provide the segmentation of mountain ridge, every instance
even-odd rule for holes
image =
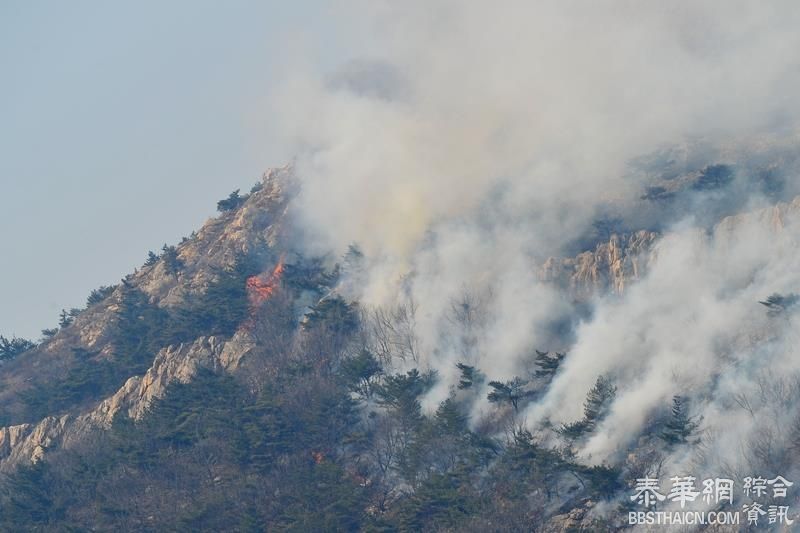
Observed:
[[[310,355],[323,354],[336,347],[351,311],[334,286],[320,290],[326,276],[318,264],[303,265],[304,258],[290,246],[291,189],[296,183],[291,166],[267,171],[260,185],[237,206],[206,222],[196,234],[175,247],[175,256],[181,268],[171,271],[167,256],[130,274],[102,300],[91,304],[51,338],[19,358],[2,365],[0,399],[15,397],[24,403],[27,393],[75,370],[102,368],[105,361],[115,365],[122,353],[116,344],[124,314],[133,312],[133,319],[176,320],[195,299],[211,291],[227,272],[235,272],[243,256],[257,255],[257,266],[248,270],[250,276],[261,276],[261,283],[272,283],[270,272],[284,271],[283,261],[288,255],[287,275],[279,283],[291,284],[300,296],[293,302],[278,302],[277,321],[284,312],[299,330],[294,339],[279,339],[273,329],[263,334],[276,343],[269,357],[283,357],[281,347],[296,346]],[[260,362],[259,354],[250,359],[262,340],[252,321],[239,317],[235,329],[226,334],[201,334],[161,346],[141,360],[120,363],[126,375],[112,374],[122,383],[106,394],[97,393],[71,398],[56,411],[36,420],[23,420],[0,427],[0,471],[9,474],[47,462],[50,456],[82,449],[123,419],[139,424],[176,384],[190,384],[204,372],[241,378],[247,364],[285,364]],[[574,257],[551,257],[530,267],[537,278],[582,303],[607,294],[621,295],[643,278],[658,260],[660,239],[670,235],[641,230],[622,234],[615,233]],[[741,226],[755,222],[779,233],[800,213],[800,196],[792,201],[723,218],[711,230],[715,236],[733,235]],[[595,523],[592,497],[578,501],[565,513],[551,513],[546,525],[554,532]],[[317,335],[312,332],[322,308],[345,322]],[[247,297],[245,313],[259,313],[243,277],[233,277],[239,297]],[[6,401],[6,417],[30,416],[31,410],[20,406],[15,412]],[[303,364],[317,372],[325,372],[325,356],[319,362],[311,360]],[[375,386],[368,377],[352,390],[368,391]],[[499,420],[513,419],[516,407],[503,410]],[[142,307],[131,307],[132,295],[142,295]],[[535,397],[540,383],[523,394]]]

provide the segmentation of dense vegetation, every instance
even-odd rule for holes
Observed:
[[[0,335],[0,361],[5,361],[13,359],[36,346],[32,341],[26,339],[14,337],[8,338]]]
[[[443,390],[441,377],[426,367],[414,329],[414,304],[408,300],[389,308],[368,308],[345,297],[340,277],[358,281],[365,257],[355,244],[334,267],[324,258],[293,257],[289,263],[263,243],[247,243],[259,250],[237,258],[229,268],[205,271],[201,287],[183,292],[167,306],[157,304],[140,286],[135,275],[90,292],[85,309],[62,309],[57,328],[44,329],[41,343],[0,336],[0,365],[7,370],[58,343],[56,371],[31,363],[29,377],[13,399],[23,408],[0,406],[0,424],[9,425],[67,413],[83,413],[119,389],[129,377],[145,373],[160,349],[214,335],[226,339],[240,332],[255,344],[235,371],[201,369],[189,383],[172,382],[141,418],[131,419],[123,409],[108,429],[47,450],[42,460],[3,473],[0,479],[0,531],[532,531],[559,516],[601,504],[619,518],[632,508],[626,484],[660,469],[666,454],[700,442],[702,417],[694,416],[688,399],[680,395],[648,416],[648,428],[617,463],[588,466],[576,454],[600,429],[618,392],[613,376],[597,376],[574,420],[546,420],[533,431],[526,426],[525,410],[547,393],[568,355],[531,348],[516,376],[495,376],[492,368],[482,368],[472,327],[477,321],[475,300],[468,295],[452,304],[453,344],[460,355],[450,370],[457,376],[449,390]],[[186,289],[194,267],[180,247],[166,245],[147,256],[142,272]],[[721,163],[696,170],[691,188],[711,200],[724,197],[740,171]],[[84,311],[109,317],[110,344],[102,351],[83,348],[74,331],[88,319]],[[631,231],[625,219],[599,212],[584,243],[589,248]],[[280,283],[255,305],[247,280],[275,262],[281,265]],[[774,293],[761,302],[770,317],[787,318],[799,309],[800,295]],[[641,197],[653,204],[675,204],[684,192],[661,180]],[[216,205],[225,221],[263,187],[257,183],[247,196],[236,190]],[[582,527],[604,532],[619,525],[581,515]],[[774,187],[777,177],[765,174],[764,183]],[[478,406],[485,416],[472,417]]]
[[[21,395],[26,406],[25,421],[35,421],[49,415],[61,414],[75,407],[112,394],[132,375],[143,374],[151,364],[156,353],[163,347],[191,341],[203,335],[231,336],[247,317],[249,311],[245,283],[247,278],[259,271],[260,259],[255,255],[242,257],[230,268],[217,272],[215,280],[200,294],[188,297],[181,306],[168,310],[153,304],[143,292],[124,279],[120,286],[120,305],[115,314],[114,350],[110,358],[82,348],[72,349],[72,363],[65,372],[50,380],[36,383]],[[4,338],[0,338],[0,354],[18,355],[20,349],[33,347],[32,343],[24,345],[20,339],[13,339],[4,344]],[[91,293],[88,301],[96,303],[110,294],[112,289],[103,287]],[[62,329],[70,324],[69,315],[62,315]]]
[[[470,428],[467,413],[480,394],[485,394],[483,370],[461,363],[462,383],[430,414],[423,413],[421,399],[437,383],[437,374],[416,369],[394,370],[390,358],[378,356],[367,332],[369,317],[357,304],[329,294],[337,271],[326,271],[319,262],[305,261],[289,266],[283,287],[248,325],[260,348],[235,374],[202,372],[189,384],[175,383],[140,421],[118,414],[112,427],[75,447],[50,451],[42,461],[15,471],[4,480],[0,497],[0,528],[11,531],[96,530],[178,531],[215,530],[252,531],[272,530],[327,531],[529,530],[542,522],[559,504],[606,498],[621,487],[619,469],[583,466],[573,459],[569,446],[546,446],[519,424],[515,413],[549,383],[564,354],[535,353],[536,373],[506,382],[489,381],[489,400],[494,403],[504,427]],[[50,414],[111,392],[127,375],[145,370],[159,346],[208,334],[230,335],[248,319],[244,281],[250,269],[244,259],[178,311],[169,312],[148,303],[140,291],[123,282],[115,359],[107,360],[85,351],[76,351],[77,364],[63,379],[39,388],[27,398],[38,412]],[[604,415],[595,396],[613,389],[601,379],[587,401],[587,418],[595,420]],[[297,317],[297,298],[308,293],[325,296]]]
[[[76,445],[48,450],[44,459],[6,474],[0,483],[0,529],[10,531],[264,531],[528,531],[537,529],[555,515],[599,501],[614,499],[647,464],[588,466],[577,460],[574,449],[593,435],[608,412],[617,390],[611,378],[600,376],[587,394],[580,420],[551,427],[545,436],[525,429],[524,408],[544,394],[567,356],[563,353],[532,350],[524,374],[506,380],[492,379],[491,370],[468,364],[470,349],[454,369],[461,377],[434,409],[423,409],[424,398],[439,384],[439,376],[421,366],[413,329],[414,305],[400,305],[394,309],[366,309],[336,293],[341,269],[356,269],[360,254],[353,248],[340,266],[328,268],[322,259],[301,258],[285,266],[280,287],[256,310],[248,298],[247,280],[274,256],[241,256],[229,269],[217,271],[207,287],[170,308],[158,307],[127,278],[117,287],[100,287],[89,296],[88,307],[115,296],[113,351],[110,357],[81,348],[72,349],[70,366],[54,379],[38,382],[21,395],[31,420],[66,412],[77,412],[116,391],[129,376],[145,372],[160,348],[212,335],[227,337],[244,330],[257,344],[234,373],[201,370],[190,383],[173,383],[140,420],[119,412],[109,430],[96,432]],[[652,441],[671,448],[695,441],[699,425],[682,397],[676,396],[670,409],[655,414]],[[174,249],[165,246],[152,264],[163,262],[166,275],[180,276],[184,266]],[[34,347],[33,343],[0,337],[0,348],[16,355]],[[476,404],[486,401],[493,415],[477,425],[469,416]],[[469,321],[474,311],[468,298],[454,305],[455,320]],[[792,307],[795,298],[774,295],[762,303],[772,310]],[[64,312],[61,327],[68,328],[77,313]],[[612,524],[595,520],[595,530],[610,530]],[[657,454],[644,460],[658,463]]]

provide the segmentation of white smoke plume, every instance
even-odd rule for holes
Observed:
[[[657,245],[658,258],[648,276],[630,288],[623,298],[608,297],[598,303],[594,318],[582,325],[563,371],[556,377],[544,401],[531,407],[532,419],[548,416],[567,421],[579,418],[582,399],[598,375],[611,374],[620,386],[612,412],[583,452],[601,460],[620,452],[639,434],[648,416],[678,394],[697,399],[707,427],[722,435],[740,432],[743,426],[735,418],[735,411],[746,414],[736,403],[737,396],[765,386],[780,388],[782,379],[800,377],[800,365],[795,338],[797,319],[793,314],[770,318],[758,302],[773,292],[789,293],[799,285],[800,249],[800,203],[724,220],[711,236],[690,227],[664,237]],[[740,440],[735,438],[727,459],[732,463]],[[784,426],[789,430],[793,420]]]
[[[792,2],[699,1],[678,4],[658,2],[350,2],[337,20],[365,42],[361,48],[372,52],[329,74],[295,68],[273,100],[274,129],[293,141],[297,154],[296,171],[303,182],[296,213],[313,252],[343,253],[349,244],[358,243],[366,256],[366,279],[355,296],[366,305],[391,305],[401,294],[414,300],[422,363],[440,371],[441,385],[428,400],[435,406],[456,380],[455,362],[467,359],[495,379],[508,379],[519,371],[519,359],[533,348],[554,348],[553,322],[575,313],[569,297],[537,279],[537,267],[547,256],[573,254],[597,217],[611,212],[633,225],[646,224],[668,230],[656,246],[657,258],[650,273],[620,296],[603,297],[567,341],[570,353],[546,396],[531,406],[525,416],[530,425],[545,419],[567,423],[580,417],[583,398],[599,374],[612,375],[620,389],[610,416],[581,453],[595,462],[618,457],[646,424],[655,409],[668,405],[672,394],[691,394],[709,429],[728,443],[727,462],[753,427],[735,417],[753,416],[728,408],[734,394],[757,386],[757,375],[771,369],[785,376],[799,370],[794,346],[785,336],[762,333],[775,329],[757,302],[773,292],[798,290],[797,223],[787,221],[781,232],[751,218],[720,225],[711,236],[705,232],[708,194],[688,195],[680,217],[639,200],[653,176],[630,163],[667,145],[692,146],[707,163],[748,161],[739,148],[767,152],[774,143],[796,147],[800,86],[800,7]],[[466,292],[479,304],[481,315],[468,351],[448,317]],[[767,205],[766,199],[744,188],[735,208],[750,211]],[[787,173],[785,193],[799,190],[797,174]]]

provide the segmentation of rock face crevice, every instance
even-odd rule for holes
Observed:
[[[7,471],[18,465],[38,461],[52,448],[73,446],[92,433],[110,428],[116,414],[124,412],[134,420],[139,420],[144,416],[153,401],[164,396],[169,385],[174,382],[189,383],[202,368],[215,372],[229,372],[235,370],[253,347],[253,343],[246,332],[240,332],[228,341],[218,337],[202,337],[191,343],[168,347],[158,352],[151,366],[143,376],[133,376],[114,394],[100,402],[93,410],[77,415],[66,414],[59,417],[47,417],[36,424],[24,424],[0,428],[0,470]]]
[[[142,267],[125,277],[125,284],[142,292],[152,304],[165,308],[179,308],[188,297],[205,292],[220,272],[233,266],[238,258],[255,250],[275,252],[276,257],[285,252],[290,201],[297,188],[292,166],[267,170],[259,184],[240,206],[208,220],[199,231],[175,246],[177,256],[182,265],[178,272],[170,273],[162,260]],[[100,301],[90,305],[76,316],[70,325],[62,328],[51,338],[17,359],[3,363],[0,375],[0,417],[13,431],[0,428],[0,457],[4,456],[3,447],[18,440],[34,419],[22,398],[66,374],[78,363],[77,351],[96,360],[115,358],[114,339],[117,332],[118,314],[124,293],[119,286]],[[86,411],[87,405],[74,405],[65,410],[72,413]]]
[[[608,241],[598,244],[594,251],[587,251],[571,258],[548,258],[539,269],[539,279],[544,282],[552,283],[578,300],[587,300],[595,295],[610,291],[619,294],[623,292],[629,284],[641,278],[646,272],[648,267],[655,259],[654,245],[658,238],[658,233],[642,230],[626,236],[612,235]]]
[[[570,258],[549,258],[539,268],[538,276],[541,281],[552,283],[578,300],[585,301],[596,295],[608,292],[621,294],[634,282],[642,278],[657,259],[657,243],[661,235],[651,231],[642,230],[625,236],[612,235],[608,241],[598,244],[593,251],[587,251]],[[789,202],[781,202],[769,207],[726,217],[720,220],[713,228],[711,233],[719,244],[737,239],[737,230],[746,225],[759,227],[777,235],[791,225],[796,224],[800,213],[800,196]]]

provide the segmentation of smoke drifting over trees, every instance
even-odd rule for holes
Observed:
[[[383,311],[397,305],[413,305],[417,364],[437,371],[440,380],[422,400],[423,408],[433,410],[462,379],[457,364],[474,366],[502,384],[522,374],[533,346],[570,350],[548,390],[526,405],[524,419],[531,430],[547,422],[566,423],[580,419],[583,399],[599,375],[607,375],[618,387],[613,405],[577,453],[598,462],[618,457],[676,394],[688,399],[727,461],[741,462],[736,447],[760,428],[751,414],[729,409],[734,393],[752,388],[766,372],[795,375],[798,357],[791,339],[795,317],[772,323],[757,303],[771,293],[798,290],[797,204],[767,207],[800,194],[798,174],[798,62],[800,10],[786,2],[766,6],[743,2],[587,4],[510,2],[492,6],[461,2],[409,3],[354,2],[343,16],[371,50],[328,77],[294,68],[274,98],[275,127],[295,140],[302,187],[295,216],[311,251],[341,254],[355,241],[363,253],[358,283],[344,283],[350,297]],[[624,291],[579,302],[537,275],[547,257],[574,255],[622,233],[651,228],[660,234],[646,261],[652,267],[629,278]],[[471,294],[477,305],[468,325],[453,320],[453,305]],[[484,398],[474,404],[471,423],[480,425],[490,406]]]
[[[82,526],[84,509],[96,509],[109,530],[126,517],[104,501],[122,487],[144,503],[131,516],[165,529],[242,526],[310,530],[530,530],[561,524],[561,529],[611,530],[634,499],[622,493],[633,483],[666,474],[739,479],[748,474],[800,478],[800,352],[800,143],[800,8],[793,2],[585,3],[511,1],[497,5],[446,1],[348,2],[334,21],[362,43],[351,62],[323,73],[290,51],[286,76],[267,102],[272,127],[298,156],[292,165],[269,171],[248,195],[235,191],[217,204],[219,215],[176,246],[166,246],[120,284],[91,292],[85,309],[63,311],[59,329],[45,330],[41,343],[0,337],[0,420],[0,471],[24,464],[0,488],[0,510],[12,526],[38,514],[43,525],[59,524],[59,513]],[[37,490],[52,485],[81,497],[63,502]],[[19,500],[7,486],[32,487]],[[93,455],[101,460],[96,472],[83,464]]]

